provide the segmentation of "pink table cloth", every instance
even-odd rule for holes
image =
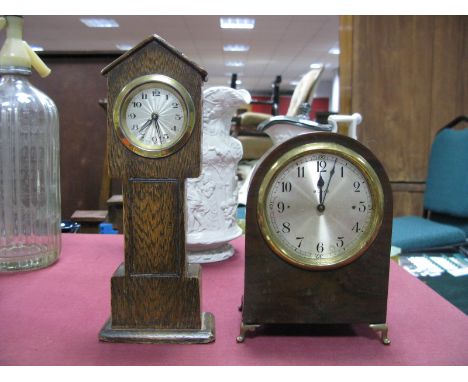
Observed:
[[[238,310],[243,288],[244,237],[232,241],[237,253],[230,259],[220,263],[203,265],[202,280],[203,310],[214,313],[216,324],[216,341],[210,344],[198,345],[151,344],[113,344],[98,341],[98,333],[110,314],[110,277],[123,259],[123,237],[119,235],[64,234],[60,261],[51,267],[33,272],[0,275],[0,364],[5,365],[468,365],[468,317],[425,285],[392,262],[391,267],[388,309],[389,337],[393,343],[389,346],[382,345],[375,334],[365,326],[354,328],[355,334],[299,336],[260,336],[249,338],[242,344],[236,344],[241,316]]]

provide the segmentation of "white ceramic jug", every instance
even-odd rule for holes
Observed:
[[[202,164],[202,172],[199,178],[187,180],[187,208],[188,212],[187,233],[187,244],[190,262],[203,263],[225,260],[234,254],[234,250],[228,242],[241,235],[242,231],[236,222],[236,215],[238,200],[238,180],[236,174],[237,166],[243,154],[242,143],[229,135],[232,117],[240,106],[250,102],[251,97],[247,90],[238,90],[227,87],[211,87],[204,91],[203,117]]]

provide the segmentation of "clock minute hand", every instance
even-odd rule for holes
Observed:
[[[332,170],[330,172],[330,176],[327,184],[325,190],[323,198],[323,202],[324,204],[325,200],[328,190],[331,180],[335,172],[336,162],[337,162],[337,158],[336,157]]]
[[[155,123],[156,129],[159,139],[160,144],[162,144],[162,140],[160,128],[159,124],[157,120],[158,119],[155,119]]]

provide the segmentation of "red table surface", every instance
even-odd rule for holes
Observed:
[[[123,235],[107,235],[64,234],[61,258],[55,265],[39,271],[0,275],[0,364],[5,365],[468,365],[468,316],[391,261],[388,311],[389,336],[392,341],[391,346],[384,346],[366,326],[355,328],[355,334],[303,336],[260,336],[249,338],[242,344],[236,344],[241,316],[238,310],[243,288],[244,237],[232,241],[237,253],[230,259],[223,262],[203,265],[202,280],[203,310],[214,313],[216,324],[216,341],[210,344],[196,345],[153,344],[113,344],[98,341],[98,333],[110,314],[110,277],[123,259]]]

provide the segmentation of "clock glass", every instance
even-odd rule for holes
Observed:
[[[383,211],[383,191],[376,173],[364,158],[346,147],[332,143],[310,143],[296,148],[280,157],[266,174],[259,191],[259,203],[258,208],[259,224],[265,239],[274,252],[293,265],[310,269],[324,269],[340,267],[354,260],[362,254],[375,237],[382,221]]]
[[[163,75],[150,75],[138,78],[127,85],[120,93],[117,99],[114,110],[114,122],[116,130],[122,142],[131,150],[140,155],[150,157],[159,157],[169,155],[182,146],[191,133],[194,123],[194,107],[192,99],[184,87],[175,80]]]

